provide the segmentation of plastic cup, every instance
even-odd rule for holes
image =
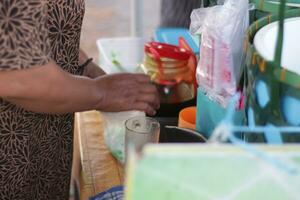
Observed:
[[[196,114],[197,108],[195,107],[188,107],[180,111],[179,115],[178,126],[178,127],[182,128],[186,128],[194,130],[196,129]]]
[[[126,130],[125,139],[125,157],[127,160],[128,154],[128,149],[130,148],[134,148],[135,152],[139,154],[140,153],[141,153],[143,148],[145,144],[150,143],[158,143],[159,141],[160,129],[160,125],[158,121],[152,118],[138,116],[140,117],[135,117],[128,119],[125,123]]]

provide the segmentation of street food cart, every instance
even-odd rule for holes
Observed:
[[[87,199],[94,196],[99,199],[109,199],[109,195],[116,194],[115,198],[128,200],[153,199],[175,200],[188,199],[295,199],[299,197],[300,176],[299,125],[300,100],[299,93],[300,80],[299,71],[299,49],[300,29],[300,2],[296,0],[289,0],[286,7],[284,1],[252,1],[255,9],[254,21],[247,30],[243,44],[243,53],[244,59],[241,66],[240,79],[235,83],[239,88],[234,95],[229,96],[226,106],[210,97],[196,83],[195,76],[197,63],[207,59],[201,52],[206,50],[200,48],[200,61],[191,45],[200,40],[177,36],[178,45],[161,43],[161,41],[144,42],[142,14],[143,1],[132,0],[131,27],[132,38],[123,38],[124,42],[132,41],[135,48],[130,53],[143,51],[135,57],[137,65],[142,63],[140,71],[149,74],[153,81],[167,98],[160,98],[167,103],[161,107],[165,108],[160,116],[155,116],[161,125],[161,144],[147,145],[142,154],[131,153],[125,166],[114,153],[105,133],[108,123],[103,114],[95,111],[76,114],[76,135],[78,139],[82,170],[80,174],[80,199]],[[193,105],[197,107],[193,122],[195,127],[177,127],[181,109]],[[116,49],[113,56],[107,56],[109,62],[116,70],[119,65],[126,68]],[[182,98],[184,102],[172,116],[166,115],[175,109],[173,99],[169,97],[179,91],[180,94],[176,99]],[[103,39],[98,42],[98,47],[103,52],[116,41],[120,44],[122,40],[110,41]],[[195,144],[187,144],[184,137],[192,137]],[[181,89],[175,90],[174,85]],[[119,123],[124,126],[122,119]],[[129,66],[135,65],[133,61]],[[187,90],[189,95],[184,94]]]

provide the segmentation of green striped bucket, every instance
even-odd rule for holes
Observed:
[[[255,21],[271,14],[277,14],[279,10],[280,5],[280,1],[278,0],[252,0],[249,2],[253,4],[255,9],[251,11],[250,12],[250,21],[251,23]],[[300,7],[300,0],[287,0],[286,3],[286,9],[288,10],[295,9],[299,9]]]
[[[297,109],[297,105],[300,106],[300,76],[297,74],[283,68],[277,63],[281,63],[281,59],[283,36],[283,28],[280,28],[279,39],[278,37],[276,52],[275,61],[268,61],[258,53],[254,46],[253,42],[255,34],[263,27],[280,19],[279,15],[269,15],[253,23],[250,27],[249,27],[246,40],[245,39],[244,49],[246,57],[245,80],[245,86],[247,97],[247,108],[254,110],[254,120],[257,125],[264,126],[269,124],[277,126],[300,126],[300,112],[295,119],[294,113]],[[300,16],[300,9],[286,10],[286,15],[280,15],[285,17],[285,19]],[[287,136],[284,138],[285,142],[290,142],[294,141],[296,136]],[[287,99],[295,101],[291,103]],[[296,105],[295,109],[292,108]]]

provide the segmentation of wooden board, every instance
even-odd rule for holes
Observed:
[[[111,154],[107,148],[104,141],[103,130],[104,126],[103,119],[100,113],[96,111],[91,111],[89,112],[77,113],[75,121],[76,125],[75,133],[78,137],[79,148],[81,165],[80,184],[80,199],[85,200],[92,196],[104,191],[114,186],[123,185],[124,177],[124,171],[123,167],[119,163]]]

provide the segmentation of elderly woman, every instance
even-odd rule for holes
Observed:
[[[120,74],[114,75],[106,75],[79,50],[80,33],[84,11],[84,0],[0,0],[0,7],[0,135],[0,199],[22,199],[31,200],[44,199],[57,200],[68,199],[71,169],[72,154],[73,122],[74,112],[94,109],[104,111],[142,110],[150,115],[154,115],[159,103],[156,89],[150,82],[149,78],[145,75]]]

